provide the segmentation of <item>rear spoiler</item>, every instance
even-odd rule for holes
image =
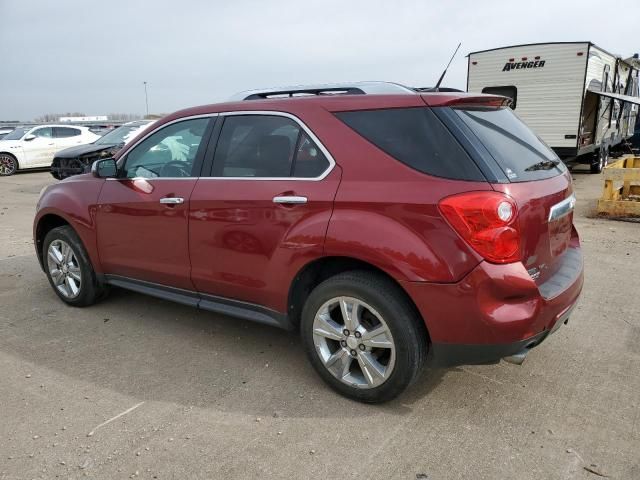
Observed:
[[[588,91],[595,94],[606,97],[618,100],[624,102],[640,105],[640,97],[631,96],[627,95],[619,94],[611,92],[606,92],[595,90],[589,88]]]
[[[490,107],[497,108],[510,106],[512,102],[512,99],[508,97],[496,95],[482,94],[468,94],[463,96],[454,96],[447,100],[437,102],[437,106],[446,106],[462,108],[466,107],[473,108]],[[431,106],[429,99],[439,94],[433,94],[421,95],[427,104]]]

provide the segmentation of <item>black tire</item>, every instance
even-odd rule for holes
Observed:
[[[592,161],[590,165],[590,172],[593,174],[597,174],[601,173],[603,169],[608,163],[608,148],[602,148],[595,152],[594,152]]]
[[[12,155],[7,153],[0,153],[0,176],[8,176],[12,175],[16,173],[18,169],[18,162],[16,158]]]
[[[352,399],[368,403],[378,403],[391,400],[400,394],[415,381],[424,366],[428,350],[428,336],[422,319],[402,289],[391,280],[384,276],[375,272],[363,271],[350,271],[332,277],[319,284],[311,293],[306,301],[302,312],[301,327],[302,340],[311,363],[323,380],[339,393]],[[342,296],[352,297],[365,302],[378,312],[383,318],[392,336],[395,349],[395,363],[388,378],[380,385],[368,388],[357,388],[341,381],[328,371],[317,351],[314,342],[313,325],[316,314],[325,303]]]
[[[62,226],[53,229],[47,233],[44,239],[43,246],[43,261],[45,272],[51,286],[60,299],[71,306],[80,307],[84,307],[94,304],[105,296],[107,292],[107,287],[99,282],[85,249],[80,239],[71,226]],[[82,280],[80,284],[78,293],[72,298],[65,296],[58,288],[55,284],[50,271],[48,261],[48,254],[50,245],[57,241],[61,241],[70,246],[79,268]]]

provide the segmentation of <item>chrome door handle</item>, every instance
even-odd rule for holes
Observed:
[[[171,205],[176,204],[180,204],[184,203],[184,199],[179,197],[166,197],[160,199],[160,203],[163,204],[169,204]]]
[[[307,197],[301,196],[277,196],[273,198],[273,203],[280,204],[303,204],[307,203]]]

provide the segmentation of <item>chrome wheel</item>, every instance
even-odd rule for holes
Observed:
[[[11,175],[16,172],[16,160],[12,156],[5,154],[0,154],[0,176],[4,176]]]
[[[352,387],[364,389],[378,387],[390,377],[395,364],[395,344],[389,328],[381,315],[367,303],[355,298],[342,296],[334,298],[324,303],[316,313],[313,324],[313,340],[316,351],[325,367],[335,378]]]
[[[54,285],[61,294],[66,298],[72,299],[79,295],[82,283],[81,270],[76,255],[69,244],[62,240],[56,239],[49,244],[47,255],[47,262],[50,277]]]

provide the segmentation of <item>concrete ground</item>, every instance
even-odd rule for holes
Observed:
[[[492,479],[640,479],[640,225],[585,217],[601,189],[601,176],[575,172],[578,203],[576,223],[583,240],[587,268],[583,297],[570,322],[531,354],[522,367],[506,364],[427,371],[417,384],[397,400],[381,406],[361,405],[338,396],[323,384],[307,363],[297,335],[123,291],[114,291],[106,301],[86,309],[68,308],[55,296],[38,265],[32,248],[31,225],[39,190],[53,180],[48,173],[27,173],[0,179],[0,479],[57,478],[233,478]]]

